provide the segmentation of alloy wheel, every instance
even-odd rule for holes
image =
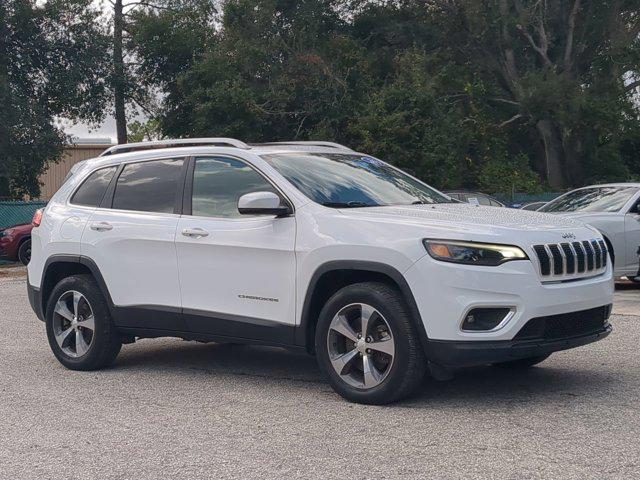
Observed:
[[[330,362],[333,368],[343,381],[354,387],[365,389],[371,389],[381,384],[390,372],[395,354],[395,343],[390,327],[383,315],[372,306],[361,303],[354,303],[344,307],[332,318],[327,337],[327,344]]]
[[[55,305],[53,315],[53,331],[57,344],[66,355],[75,358],[81,357],[87,353],[92,345],[95,333],[95,322],[93,312],[90,304],[84,295],[76,291],[67,291],[61,295]]]

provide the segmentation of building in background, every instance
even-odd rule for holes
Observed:
[[[62,157],[58,163],[52,164],[49,167],[39,178],[41,184],[41,189],[40,200],[49,200],[62,184],[72,166],[79,162],[87,159],[96,157],[112,145],[111,138],[81,138],[75,140],[75,144],[65,146]]]

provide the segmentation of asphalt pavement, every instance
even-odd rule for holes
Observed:
[[[640,474],[640,316],[613,316],[614,332],[604,341],[555,355],[539,366],[523,373],[485,367],[464,371],[448,382],[426,380],[415,397],[386,407],[351,405],[336,395],[321,377],[312,357],[276,348],[205,344],[172,339],[145,340],[124,347],[113,368],[97,372],[71,372],[56,362],[47,345],[44,326],[29,310],[23,277],[6,275],[0,278],[0,479],[22,479],[293,478],[577,478],[638,478]],[[625,286],[624,291],[640,296],[640,289]]]

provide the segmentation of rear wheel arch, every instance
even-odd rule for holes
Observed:
[[[327,300],[340,289],[352,284],[364,282],[380,282],[390,285],[399,291],[408,305],[415,330],[419,335],[423,348],[427,347],[427,335],[413,294],[403,275],[396,269],[386,264],[376,262],[348,261],[330,261],[317,268],[310,281],[307,288],[301,316],[300,326],[296,330],[295,345],[304,346],[309,353],[314,353],[315,332],[319,314]]]
[[[41,285],[41,293],[42,311],[45,312],[48,301],[52,291],[59,282],[64,279],[76,275],[90,275],[94,278],[106,300],[110,310],[112,310],[113,306],[110,294],[98,267],[90,258],[82,256],[70,255],[53,255],[45,263]]]

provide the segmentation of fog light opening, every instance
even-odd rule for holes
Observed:
[[[467,313],[462,323],[461,329],[464,331],[478,332],[495,330],[501,327],[512,315],[515,311],[515,308],[505,307],[482,307],[480,308],[474,308]]]

